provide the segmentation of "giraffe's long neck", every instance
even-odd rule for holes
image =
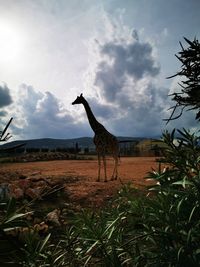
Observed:
[[[93,131],[96,133],[100,131],[105,129],[103,125],[98,122],[95,117],[87,101],[85,100],[83,104],[88,118],[89,123]]]

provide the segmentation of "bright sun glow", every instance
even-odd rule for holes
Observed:
[[[19,60],[24,48],[24,37],[22,31],[13,23],[7,21],[1,20],[0,21],[0,59],[7,67],[7,64],[13,64]]]

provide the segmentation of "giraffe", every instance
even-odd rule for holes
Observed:
[[[94,132],[94,136],[93,140],[96,147],[96,149],[98,157],[98,176],[97,180],[99,183],[100,179],[101,165],[101,158],[102,158],[104,169],[104,176],[105,174],[104,182],[107,182],[106,161],[106,153],[111,153],[114,159],[114,167],[112,175],[111,180],[117,180],[118,172],[118,163],[119,147],[117,138],[105,129],[105,128],[102,124],[98,122],[93,113],[88,103],[84,97],[83,98],[83,94],[80,94],[72,104],[72,105],[79,104],[83,104],[84,107],[86,112],[89,123],[91,127]]]

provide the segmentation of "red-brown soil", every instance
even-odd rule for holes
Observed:
[[[108,181],[107,183],[103,182],[103,169],[101,175],[101,182],[96,182],[98,166],[97,160],[69,160],[49,161],[37,162],[15,163],[4,163],[0,164],[0,183],[5,182],[9,183],[14,180],[24,177],[35,179],[43,178],[63,182],[66,190],[69,194],[70,200],[84,205],[95,206],[100,206],[106,200],[112,197],[123,184],[131,181],[135,188],[147,185],[147,181],[144,178],[152,168],[157,169],[158,165],[155,157],[131,157],[129,158],[121,158],[119,168],[119,179],[116,181]],[[113,160],[108,157],[107,162],[108,177],[110,178],[113,166]]]

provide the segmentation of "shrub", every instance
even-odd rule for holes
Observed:
[[[200,158],[198,142],[199,144],[199,138],[185,130],[182,131],[178,130],[179,136],[175,139],[175,130],[171,134],[168,132],[163,133],[163,141],[165,149],[163,158],[160,161],[160,168],[149,173],[147,177],[154,181],[154,185],[149,187],[149,194],[136,190],[130,185],[124,185],[119,192],[115,200],[111,201],[105,208],[96,212],[92,211],[86,210],[76,215],[72,221],[72,226],[68,231],[66,235],[68,244],[73,243],[70,252],[78,265],[83,266],[179,266],[200,266],[200,251],[199,246],[200,234],[199,230],[200,224],[200,173],[199,162]],[[165,169],[162,165],[166,165]]]

